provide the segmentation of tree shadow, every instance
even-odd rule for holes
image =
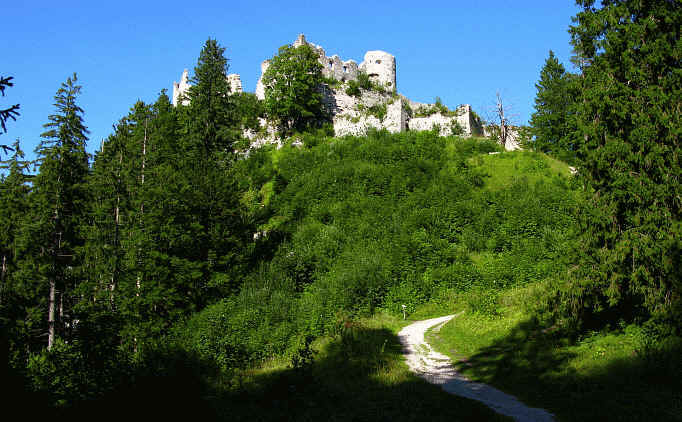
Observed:
[[[432,385],[408,372],[402,357],[402,347],[396,335],[389,330],[352,325],[323,347],[310,366],[291,368],[270,373],[257,375],[241,390],[227,394],[214,402],[219,419],[267,421],[420,421],[427,419],[434,421],[508,420],[477,402],[447,394],[440,387]]]
[[[270,371],[256,370],[231,378],[220,372],[214,363],[205,361],[190,353],[170,348],[149,356],[119,385],[96,399],[76,402],[67,408],[51,408],[45,405],[45,397],[34,394],[24,395],[23,402],[17,402],[16,407],[29,420],[48,417],[54,420],[84,421],[93,419],[120,420],[283,421],[432,421],[488,421],[509,420],[477,402],[448,394],[438,386],[432,385],[410,373],[404,362],[401,345],[396,335],[387,329],[368,328],[355,323],[348,323],[340,334],[324,344],[311,361],[301,352],[298,366]]]
[[[600,367],[586,368],[571,360],[577,353],[567,351],[566,346],[577,344],[560,333],[545,329],[530,320],[518,324],[508,336],[483,349],[478,353],[455,364],[458,370],[514,395],[528,405],[535,407],[542,407],[555,414],[559,420],[594,421],[618,420],[639,421],[682,421],[682,349],[680,341],[660,350],[612,361]]]

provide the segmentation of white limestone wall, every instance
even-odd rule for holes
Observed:
[[[512,151],[521,150],[520,139],[520,135],[518,129],[511,127],[507,129],[507,138],[504,147],[506,151]],[[499,137],[499,130],[496,126],[484,126],[483,129],[483,136],[490,138],[495,137]],[[499,142],[499,138],[497,139]]]
[[[190,86],[188,82],[188,70],[185,68],[180,79],[180,82],[173,82],[173,93],[172,102],[173,106],[177,106],[180,97],[187,92]],[[190,102],[187,100],[183,100],[181,104],[186,105]]]
[[[409,120],[408,127],[410,131],[426,131],[433,130],[436,125],[440,128],[439,132],[440,136],[450,136],[452,133],[452,126],[454,122],[459,122],[459,116],[445,116],[440,113],[437,113],[426,117],[414,117]]]
[[[230,86],[230,93],[242,93],[243,91],[241,79],[239,74],[229,74],[227,77],[228,82]]]
[[[269,67],[270,63],[270,60],[266,60],[261,63],[261,74],[257,82],[255,93],[256,97],[260,100],[264,100],[265,96],[264,92],[265,92],[264,86],[262,80],[265,73]]]
[[[366,72],[370,77],[370,79],[381,84],[387,88],[394,91],[397,89],[396,84],[396,62],[394,56],[386,52],[378,50],[373,51],[369,51],[365,54],[363,62],[360,65],[360,70]]]
[[[471,111],[471,106],[467,104],[461,106],[456,110],[457,114],[453,116],[447,116],[439,112],[431,115],[422,117],[412,117],[408,122],[408,126],[409,130],[420,131],[431,130],[436,126],[440,126],[440,136],[447,136],[452,135],[453,126],[456,122],[463,130],[462,136],[470,136],[479,134],[480,128],[476,127],[476,123]],[[414,113],[421,108],[428,108],[432,106],[431,104],[424,104],[409,101]]]
[[[364,136],[370,128],[385,129],[393,134],[407,130],[407,116],[403,106],[404,101],[401,97],[395,98],[389,94],[374,92],[366,92],[359,98],[345,94],[343,89],[327,92],[325,96],[325,104],[332,113],[335,135],[340,137],[345,135]],[[367,111],[370,106],[386,104],[386,114],[381,120]]]

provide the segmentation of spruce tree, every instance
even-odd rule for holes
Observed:
[[[29,177],[26,173],[29,163],[23,160],[24,155],[18,140],[12,145],[13,154],[8,160],[0,162],[0,168],[8,172],[6,176],[0,174],[0,226],[2,230],[0,234],[0,305],[2,302],[2,292],[16,261],[16,240],[21,223],[28,209],[28,196],[30,189],[28,183]]]
[[[584,9],[575,17],[570,31],[575,49],[588,65],[584,69],[581,97],[577,104],[577,127],[581,143],[578,153],[580,171],[587,185],[594,193],[582,219],[583,236],[580,243],[584,252],[580,267],[580,275],[570,290],[572,309],[586,321],[614,321],[620,318],[654,318],[668,323],[679,331],[682,324],[682,248],[680,214],[681,201],[680,138],[682,131],[682,45],[680,38],[682,11],[679,1],[659,0],[617,0],[602,2],[599,8],[593,0],[581,0],[576,3]]]
[[[234,115],[230,97],[230,86],[227,80],[228,61],[224,54],[226,49],[220,46],[217,41],[209,38],[205,43],[200,53],[197,64],[194,69],[194,74],[190,81],[192,85],[189,90],[188,97],[190,101],[188,108],[189,119],[188,119],[190,135],[193,141],[198,142],[202,147],[205,160],[208,155],[215,151],[230,151],[235,141],[235,133],[232,129],[234,122]]]
[[[77,298],[75,290],[78,283],[79,248],[84,243],[80,231],[88,201],[85,182],[89,169],[86,148],[88,130],[83,122],[83,111],[76,101],[81,89],[75,73],[58,90],[55,97],[56,112],[48,117],[49,122],[44,125],[46,131],[41,135],[43,139],[36,149],[40,170],[34,181],[33,208],[30,234],[31,238],[27,240],[27,247],[32,249],[37,260],[35,279],[39,283],[47,285],[44,293],[47,297],[46,318],[48,322],[48,349],[52,347],[57,335],[68,327],[73,327],[71,311]]]
[[[540,79],[535,85],[537,92],[535,100],[535,110],[530,119],[531,135],[534,136],[533,148],[538,151],[549,153],[558,158],[573,163],[575,155],[575,147],[573,141],[573,114],[575,106],[575,93],[573,75],[567,73],[563,65],[555,57],[554,52],[550,50],[548,58],[540,73]]]
[[[25,173],[29,163],[23,160],[24,155],[17,140],[13,145],[13,156],[1,163],[0,168],[8,172],[6,175],[0,175],[0,225],[2,229],[0,233],[0,337],[6,341],[0,347],[7,347],[0,353],[8,353],[8,359],[21,361],[16,354],[22,354],[26,347],[25,339],[28,334],[22,329],[20,321],[25,320],[26,314],[25,304],[26,291],[18,281],[16,274],[18,254],[18,240],[23,222],[29,207],[29,176]]]

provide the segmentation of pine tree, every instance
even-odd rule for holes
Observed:
[[[654,0],[650,1],[620,0],[605,2],[598,8],[592,0],[577,1],[583,9],[576,17],[570,31],[575,49],[590,64],[584,68],[582,91],[577,110],[577,126],[581,141],[578,156],[584,181],[594,193],[582,219],[584,255],[580,266],[581,274],[571,288],[571,301],[577,316],[603,322],[619,318],[650,317],[670,322],[679,330],[682,325],[681,205],[680,138],[682,131],[682,44],[680,40],[682,9],[678,1]]]
[[[572,163],[575,157],[575,148],[573,140],[573,130],[574,124],[573,119],[576,91],[573,75],[568,73],[550,49],[549,56],[540,74],[540,80],[535,85],[537,92],[535,100],[535,110],[530,119],[531,133],[534,137],[533,148],[539,151],[550,153],[556,157]]]
[[[57,334],[73,327],[71,310],[77,298],[74,293],[78,283],[78,248],[84,243],[80,231],[88,201],[84,182],[89,171],[86,147],[88,130],[83,122],[83,109],[75,102],[81,90],[75,73],[58,90],[55,97],[56,113],[48,117],[49,122],[44,125],[46,131],[41,136],[43,140],[36,149],[40,170],[34,181],[34,187],[31,236],[28,247],[33,248],[38,262],[33,269],[37,269],[36,280],[47,283],[48,350],[53,346]]]

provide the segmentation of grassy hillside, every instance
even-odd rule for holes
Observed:
[[[538,283],[524,287],[516,287],[497,294],[494,304],[495,314],[484,314],[469,307],[467,294],[454,295],[448,303],[450,309],[465,312],[436,332],[427,337],[436,349],[450,356],[459,370],[472,379],[492,384],[503,390],[516,395],[530,405],[543,407],[556,414],[559,420],[592,421],[614,420],[643,421],[682,420],[682,386],[680,382],[679,343],[672,343],[651,349],[654,340],[641,326],[623,323],[619,326],[571,337],[561,332],[560,327],[538,324],[535,311],[542,296],[543,285]]]
[[[304,135],[304,148],[289,147],[257,150],[240,163],[240,178],[243,188],[242,202],[260,230],[252,250],[253,270],[242,282],[239,293],[203,311],[178,330],[181,342],[202,356],[216,360],[224,369],[245,367],[274,355],[292,355],[306,336],[337,335],[342,324],[381,311],[398,316],[404,303],[410,313],[425,303],[439,303],[452,292],[483,292],[527,284],[550,277],[564,268],[560,258],[570,237],[577,192],[565,166],[543,155],[523,152],[501,153],[493,142],[476,139],[441,138],[432,133],[406,133],[393,135],[377,131],[366,137],[336,139]],[[481,294],[472,299],[480,309],[488,308],[494,295]]]

